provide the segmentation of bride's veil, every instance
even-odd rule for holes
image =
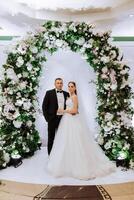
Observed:
[[[78,111],[80,115],[82,122],[84,125],[87,131],[86,131],[88,135],[95,138],[96,136],[97,134],[98,136],[98,128],[96,127],[93,128],[92,119],[90,123],[90,115],[88,119],[87,118],[87,111],[85,106],[84,103],[84,101],[86,97],[86,88],[83,88],[83,83],[82,85],[79,81],[75,81],[76,85],[76,89],[78,100]],[[92,113],[89,114],[93,115],[92,106],[93,106],[94,105],[90,104],[92,102],[88,102],[90,103],[87,105],[86,106],[90,106],[91,106],[91,111]],[[92,116],[92,118],[94,117],[95,119],[95,116]],[[83,95],[84,93],[85,95]]]

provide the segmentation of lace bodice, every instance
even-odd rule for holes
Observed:
[[[73,102],[71,98],[69,97],[66,101],[66,109],[70,109],[73,108]]]

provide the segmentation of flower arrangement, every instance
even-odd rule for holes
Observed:
[[[108,157],[112,160],[116,160],[121,155],[125,155],[125,159],[127,160],[127,166],[132,169],[134,165],[134,159],[133,155],[134,149],[134,129],[131,123],[134,111],[131,105],[131,99],[133,95],[130,85],[129,74],[129,67],[121,61],[121,57],[119,49],[110,43],[110,32],[99,33],[95,33],[93,25],[79,22],[68,22],[48,21],[33,33],[29,33],[26,38],[18,42],[11,52],[8,53],[7,62],[3,65],[4,71],[3,78],[0,83],[0,168],[5,168],[10,161],[11,155],[16,151],[22,158],[33,155],[38,148],[38,144],[40,143],[40,138],[35,126],[35,115],[38,108],[37,99],[36,95],[43,62],[47,61],[46,52],[53,54],[55,52],[60,48],[64,49],[68,49],[74,52],[79,52],[83,58],[92,66],[96,73],[97,105],[97,113],[98,115],[96,119],[100,127],[100,133],[98,137],[98,142]]]

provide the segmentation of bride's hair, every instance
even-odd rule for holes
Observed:
[[[71,82],[75,87],[76,88],[76,83],[72,81],[71,80],[68,84],[68,86]],[[75,88],[75,93],[77,96],[77,91]]]

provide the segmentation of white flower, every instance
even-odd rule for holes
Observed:
[[[128,150],[130,148],[130,144],[126,143],[125,142],[123,149],[124,150]]]
[[[19,88],[23,90],[24,89],[26,88],[27,82],[28,81],[24,81],[19,84]]]
[[[20,106],[22,106],[23,102],[22,100],[18,99],[15,104],[15,105]]]
[[[33,67],[31,63],[27,63],[27,70],[30,71],[31,71]]]
[[[35,47],[30,47],[30,51],[35,54],[38,53],[38,48],[34,46]]]
[[[108,56],[103,56],[102,58],[101,56],[101,61],[104,63],[108,63],[110,60]]]
[[[107,73],[108,72],[108,68],[107,67],[103,67],[102,70],[103,73]]]
[[[7,164],[10,160],[10,157],[8,153],[4,153],[3,157],[4,155],[4,160]]]
[[[1,165],[4,167],[6,167],[7,163],[5,162]]]
[[[109,90],[110,86],[110,84],[108,82],[106,85],[106,83],[103,85],[106,90]]]
[[[6,116],[7,119],[11,119],[11,120],[15,119],[20,115],[18,109],[16,109],[14,105],[11,103],[7,103],[4,107],[3,115]]]
[[[23,73],[23,77],[28,77],[28,72],[23,72],[22,75]]]
[[[22,77],[22,74],[18,74],[17,77],[20,78]]]
[[[13,120],[14,127],[19,128],[21,127],[22,123],[21,121],[15,120],[14,122]]]
[[[120,74],[124,75],[124,74],[128,73],[129,69],[128,68],[124,68],[126,69],[120,71]]]
[[[27,122],[27,126],[30,127],[32,126],[32,121],[28,120]]]
[[[85,52],[85,48],[83,47],[81,48],[80,49],[80,53],[84,53]]]
[[[79,40],[75,40],[74,43],[75,43],[82,46],[85,42],[85,41],[84,37],[80,37],[82,38],[79,38]]]
[[[13,90],[11,88],[8,92],[8,94],[12,94],[11,95],[13,94]]]
[[[92,44],[90,43],[84,43],[83,47],[86,48],[91,48],[92,46]]]
[[[117,83],[113,84],[109,87],[113,90],[113,91],[117,89]]]
[[[17,81],[18,81],[17,75],[16,74],[12,68],[8,68],[6,71],[7,77],[8,78],[16,82]]]
[[[27,146],[25,150],[27,152],[29,152],[30,150]]]
[[[114,117],[113,114],[109,113],[106,113],[105,116],[105,120],[111,121],[113,118]]]
[[[93,63],[96,64],[99,62],[98,59],[93,59]]]
[[[123,76],[121,87],[120,86],[121,89],[125,87],[127,85],[129,85],[129,81],[127,81]]]
[[[19,45],[19,47],[17,49],[18,52],[23,55],[26,53],[27,47],[25,44],[23,44]]]
[[[120,129],[116,129],[116,134],[120,134]]]
[[[28,102],[24,102],[23,105],[24,110],[29,110],[32,105],[31,102],[27,101]]]
[[[87,54],[82,54],[81,58],[85,60],[89,59],[88,58]]]
[[[111,132],[112,127],[111,126],[104,126],[104,130],[106,133],[107,135],[110,130]]]
[[[112,128],[112,124],[111,121],[108,121],[107,124],[107,126]]]
[[[24,63],[24,61],[22,57],[20,55],[17,59],[17,61],[16,65],[19,67],[21,67]]]
[[[130,168],[133,169],[134,169],[134,162],[131,158],[129,165],[130,163]]]
[[[108,143],[105,143],[104,147],[106,150],[110,148],[111,148],[111,142],[106,142]]]
[[[117,54],[115,50],[111,50],[110,54],[113,59],[117,56]]]
[[[108,76],[105,74],[101,74],[101,78],[104,79],[108,79]]]
[[[123,123],[126,127],[130,127],[129,126],[131,127],[132,125],[132,121],[128,114],[123,111],[120,112],[121,118],[121,119]]]
[[[55,41],[55,45],[59,47],[61,47],[63,45],[63,41],[58,39]]]
[[[97,140],[98,144],[103,145],[104,143],[104,138],[101,136],[99,136]]]

